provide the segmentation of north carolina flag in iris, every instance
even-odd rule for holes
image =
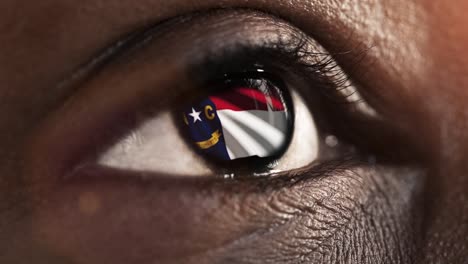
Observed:
[[[191,139],[199,151],[215,159],[222,160],[233,160],[251,157],[269,157],[278,153],[287,142],[290,133],[292,116],[279,89],[265,85],[258,87],[243,87],[233,88],[200,101],[184,109],[184,121]]]

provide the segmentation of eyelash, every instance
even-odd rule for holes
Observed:
[[[308,46],[309,41],[307,36],[297,33],[294,40],[286,42],[278,40],[261,47],[256,46],[240,45],[227,49],[215,54],[206,56],[197,66],[191,69],[191,75],[197,87],[201,87],[212,80],[229,73],[238,73],[253,72],[257,68],[261,68],[268,72],[281,76],[295,74],[294,78],[300,78],[310,86],[298,91],[309,97],[318,97],[334,108],[349,112],[360,112],[359,114],[374,118],[378,117],[378,113],[363,100],[346,72],[342,70],[335,59],[345,53],[331,54],[312,51]],[[366,50],[353,52],[354,56],[347,59],[355,62],[354,67],[358,67],[362,57],[366,55]]]
[[[220,77],[238,76],[247,75],[251,77],[259,76],[256,70],[261,68],[264,72],[260,76],[269,79],[276,79],[294,75],[292,78],[299,78],[309,86],[304,87],[298,91],[309,99],[315,98],[315,102],[309,103],[314,111],[313,103],[330,104],[339,109],[344,110],[354,107],[361,103],[365,103],[362,99],[358,100],[349,100],[350,97],[358,92],[352,85],[348,76],[339,66],[330,54],[309,52],[305,47],[305,40],[300,40],[298,45],[284,49],[289,45],[283,44],[276,44],[275,47],[259,47],[254,48],[243,46],[232,48],[214,56],[208,57],[190,70],[190,75],[193,78],[195,87],[211,87],[210,83],[218,81]],[[191,96],[193,97],[200,96],[217,91],[207,90],[203,91]],[[308,62],[311,58],[315,58],[316,62]],[[187,97],[184,95],[180,101],[184,101]],[[263,58],[269,58],[267,61]]]

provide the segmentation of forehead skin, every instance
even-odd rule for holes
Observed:
[[[248,7],[280,15],[313,36],[331,51],[341,51],[360,45],[372,47],[366,58],[374,67],[365,69],[366,74],[358,75],[358,81],[365,86],[370,99],[391,117],[395,117],[411,138],[421,146],[431,162],[427,179],[424,183],[424,198],[412,217],[423,220],[413,231],[420,240],[421,247],[412,258],[422,263],[462,263],[468,255],[468,183],[466,159],[468,152],[468,134],[466,130],[468,115],[465,104],[468,100],[468,32],[465,27],[468,22],[465,12],[468,8],[468,3],[460,0],[448,1],[401,0],[333,1],[295,0],[289,1],[263,0],[215,0],[193,1],[180,0],[162,1],[154,0],[92,1],[46,0],[42,1],[2,0],[0,4],[0,136],[0,189],[0,234],[13,239],[0,242],[0,248],[9,248],[9,253],[4,255],[0,249],[0,259],[15,260],[26,251],[37,258],[43,255],[41,247],[28,244],[31,225],[16,220],[34,204],[25,202],[23,195],[14,191],[22,188],[29,179],[18,176],[21,165],[21,149],[32,128],[67,95],[67,90],[57,84],[72,73],[77,67],[87,62],[100,50],[127,34],[143,26],[177,15],[197,10],[221,7]],[[345,58],[341,63],[347,68]]]

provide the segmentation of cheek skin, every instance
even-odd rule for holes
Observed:
[[[421,256],[422,262],[434,262],[461,263],[466,262],[468,251],[468,202],[468,178],[466,173],[468,169],[466,158],[468,154],[468,136],[467,132],[468,116],[466,104],[468,100],[468,53],[466,49],[468,45],[468,34],[466,28],[468,21],[465,11],[468,7],[468,3],[464,1],[453,1],[449,3],[426,2],[426,7],[432,15],[430,20],[431,34],[430,42],[432,47],[429,52],[432,56],[430,62],[432,67],[431,76],[428,81],[426,100],[430,115],[427,120],[437,125],[433,134],[438,144],[431,176],[428,182],[427,198],[429,210],[426,215],[426,231],[428,235],[425,242],[425,255]]]
[[[41,244],[55,255],[64,256],[77,263],[151,263],[155,260],[166,263],[225,263],[230,261],[246,263],[264,263],[265,257],[276,263],[297,263],[298,257],[307,263],[323,262],[328,263],[371,263],[394,256],[405,263],[410,259],[414,243],[411,227],[416,224],[411,220],[413,204],[409,203],[419,191],[419,175],[410,169],[400,169],[357,167],[351,170],[326,173],[315,179],[313,175],[304,175],[302,180],[275,188],[261,187],[255,182],[236,183],[190,182],[181,181],[175,184],[170,181],[142,182],[123,179],[112,184],[107,180],[80,179],[47,191],[51,198],[36,208],[34,216],[35,237],[42,237]],[[413,175],[411,182],[400,175]],[[362,247],[362,251],[354,252],[353,247]],[[365,246],[362,241],[373,241]],[[275,183],[268,181],[266,187]]]

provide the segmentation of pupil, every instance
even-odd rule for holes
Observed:
[[[292,112],[286,92],[265,79],[250,79],[237,82],[230,81],[224,84],[228,87],[221,92],[210,95],[184,108],[183,114],[184,130],[186,130],[189,139],[198,153],[216,161],[226,161],[243,160],[252,158],[269,159],[277,157],[283,153],[289,143],[292,132]]]

